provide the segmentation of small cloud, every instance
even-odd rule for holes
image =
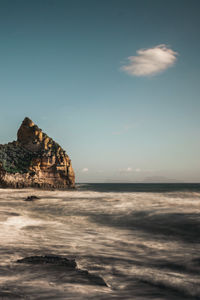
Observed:
[[[84,173],[88,172],[90,170],[87,168],[83,168],[82,171]]]
[[[135,171],[136,172],[141,172],[141,169],[140,168],[136,168]]]
[[[160,72],[165,70],[170,67],[173,66],[177,58],[175,57],[179,54],[178,53],[169,48],[164,44],[160,44],[162,45],[158,45],[153,48],[145,49],[141,49],[137,51],[137,56],[132,56],[128,57],[129,62],[128,64],[121,67],[122,70],[132,76],[145,76],[154,75]]]
[[[128,168],[120,169],[119,168],[120,173],[128,173],[133,171],[132,167],[126,167]]]

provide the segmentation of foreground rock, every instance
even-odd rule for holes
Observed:
[[[75,269],[77,266],[77,265],[74,259],[70,260],[64,257],[53,255],[47,255],[43,256],[32,256],[28,257],[18,260],[17,259],[17,263],[21,263],[36,264],[47,264],[58,265],[68,267]]]
[[[49,266],[53,267],[51,272],[55,272],[55,268],[59,268],[59,272],[65,271],[64,272],[66,273],[67,271],[68,281],[70,281],[69,278],[70,276],[71,282],[77,282],[81,281],[82,283],[89,284],[94,284],[102,286],[108,286],[102,277],[91,273],[86,270],[82,270],[77,268],[77,264],[75,260],[74,259],[70,260],[66,258],[61,256],[51,255],[46,255],[44,256],[32,256],[21,259],[16,261],[18,263],[37,265],[41,266],[41,264],[43,268],[45,268]],[[51,271],[51,269],[48,270]],[[63,275],[62,278],[64,278]]]
[[[61,147],[61,146],[54,141],[49,137],[28,118],[25,118],[20,127],[17,134],[17,141],[3,145],[0,145],[0,187],[22,188],[24,187],[55,188],[73,188],[75,185],[75,177],[70,158]]]
[[[40,198],[34,195],[30,195],[32,196],[28,196],[25,200],[26,201],[32,201],[40,199]]]

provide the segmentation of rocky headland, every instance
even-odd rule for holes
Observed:
[[[28,187],[49,188],[47,189],[55,188],[62,189],[75,187],[75,175],[72,167],[70,158],[58,143],[57,143],[33,123],[33,121],[26,117],[22,123],[17,133],[17,140],[0,146],[0,187],[21,188]]]

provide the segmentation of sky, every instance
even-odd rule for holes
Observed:
[[[59,143],[66,151],[72,160],[77,182],[200,182],[200,58],[200,0],[194,0],[87,0],[0,0],[0,143],[3,144],[16,139],[16,132],[25,116],[29,117],[45,132]]]

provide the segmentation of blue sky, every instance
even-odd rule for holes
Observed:
[[[196,0],[189,1],[179,0],[170,1],[156,0],[100,0],[82,1],[42,0],[17,0],[0,0],[0,99],[1,103],[0,134],[0,144],[16,139],[16,131],[25,116],[30,117],[35,123],[64,147],[71,158],[78,182],[141,181],[181,181],[200,182],[200,177],[200,86],[199,82],[200,74],[200,15],[200,2]]]

